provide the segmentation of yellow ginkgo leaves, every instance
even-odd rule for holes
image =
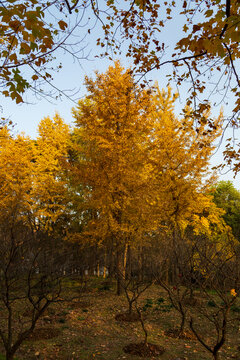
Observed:
[[[19,221],[32,226],[41,226],[42,230],[50,230],[53,224],[65,210],[65,204],[67,200],[67,189],[65,180],[63,180],[61,162],[66,156],[69,131],[67,125],[65,125],[58,115],[53,121],[48,118],[42,121],[39,127],[40,135],[36,141],[30,139],[22,135],[13,138],[5,127],[0,130],[0,199],[1,217],[11,217],[15,221]]]
[[[185,109],[185,118],[179,120],[174,114],[174,102],[176,97],[170,91],[160,91],[157,85],[151,91],[143,90],[136,86],[130,71],[122,68],[118,62],[104,74],[96,73],[96,80],[86,78],[86,83],[89,94],[85,99],[80,101],[77,109],[73,111],[77,127],[73,133],[74,163],[72,170],[74,184],[81,187],[83,194],[82,209],[91,211],[91,217],[85,224],[82,236],[86,238],[106,239],[110,236],[117,243],[129,241],[135,243],[146,234],[161,228],[179,226],[184,230],[188,226],[194,226],[198,232],[211,233],[211,225],[219,219],[220,213],[213,214],[211,198],[205,195],[206,187],[203,182],[203,176],[208,168],[209,159],[213,149],[213,141],[218,136],[221,117],[215,121],[215,126],[211,133],[207,133],[207,124],[202,124],[196,134],[193,117],[189,108]]]

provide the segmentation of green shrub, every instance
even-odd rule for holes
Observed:
[[[159,305],[163,303],[165,301],[164,298],[161,297],[156,300],[156,304]]]
[[[61,318],[57,321],[60,323],[65,323],[66,322],[65,318]]]
[[[237,305],[233,305],[231,308],[231,311],[235,312],[240,313],[240,309]]]
[[[146,301],[142,309],[144,311],[145,311],[149,308],[152,308],[153,304],[153,300],[151,299],[146,299]]]
[[[210,300],[207,302],[207,305],[210,307],[216,307],[217,306],[215,302],[216,301]]]

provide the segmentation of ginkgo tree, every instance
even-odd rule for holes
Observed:
[[[39,137],[35,142],[21,134],[14,138],[6,127],[0,129],[0,202],[1,206],[0,211],[1,218],[0,225],[0,253],[1,257],[0,272],[0,291],[1,315],[0,338],[4,346],[6,354],[6,359],[11,360],[23,341],[32,333],[39,318],[52,302],[58,301],[61,291],[62,268],[66,262],[66,256],[59,262],[58,257],[62,249],[57,250],[55,246],[56,231],[59,221],[63,230],[62,218],[67,215],[66,204],[68,200],[66,182],[61,177],[61,159],[66,156],[69,129],[57,115],[53,121],[48,118],[44,119],[39,126]],[[29,320],[23,320],[23,315],[19,310],[19,303],[24,311],[29,311],[31,315]]]
[[[68,195],[68,190],[66,184],[66,180],[63,175],[62,164],[65,160],[67,156],[70,136],[69,126],[63,122],[59,115],[56,114],[53,120],[47,117],[42,120],[39,125],[38,130],[39,135],[34,143],[34,163],[33,182],[31,194],[32,203],[31,204],[33,211],[35,222],[39,227],[41,229],[53,230],[62,216],[67,216],[67,205],[69,200]]]
[[[77,186],[81,185],[81,202],[79,208],[88,218],[79,237],[75,236],[75,239],[96,242],[105,246],[111,245],[116,252],[118,274],[120,272],[123,250],[127,245],[141,249],[148,241],[146,235],[163,227],[173,230],[180,227],[183,231],[190,224],[200,231],[208,231],[213,223],[222,223],[219,219],[221,213],[205,193],[207,186],[204,186],[203,176],[207,170],[214,140],[219,134],[221,117],[215,121],[213,129],[208,133],[208,124],[203,124],[196,133],[190,108],[186,110],[184,119],[177,119],[173,112],[174,97],[156,87],[152,89],[142,89],[135,84],[130,70],[124,70],[117,61],[114,67],[110,67],[105,74],[97,73],[95,81],[86,77],[86,83],[89,94],[85,99],[80,101],[74,112],[76,127],[72,136],[73,141],[71,166],[72,182]]]
[[[166,262],[166,277],[174,278],[176,274],[174,269],[176,265],[173,260],[174,248],[178,246],[178,242],[185,242],[190,227],[192,233],[203,234],[208,237],[210,242],[222,242],[226,240],[229,229],[222,219],[223,211],[214,204],[212,197],[209,193],[211,184],[215,181],[215,177],[209,173],[209,161],[214,148],[214,142],[221,132],[222,115],[215,119],[214,128],[208,131],[208,124],[202,124],[196,133],[193,114],[190,108],[186,107],[183,118],[174,115],[174,103],[176,97],[171,94],[171,89],[160,91],[156,85],[152,97],[152,111],[151,115],[154,121],[153,129],[151,135],[151,141],[148,159],[148,166],[151,170],[151,181],[149,185],[151,200],[147,211],[152,221],[158,224],[158,231],[154,230],[154,238],[159,233],[159,248],[162,248]],[[166,249],[161,245],[163,236],[168,242]],[[168,260],[166,253],[170,254]]]
[[[214,149],[214,141],[221,134],[222,114],[215,121],[213,127],[209,130],[208,124],[202,124],[196,131],[193,112],[187,106],[184,112],[184,118],[176,117],[174,113],[174,106],[175,96],[172,96],[170,89],[161,91],[157,87],[152,97],[153,109],[152,115],[154,122],[152,133],[152,145],[150,158],[150,162],[154,171],[153,176],[155,179],[155,188],[152,194],[156,208],[160,203],[161,209],[161,213],[165,216],[167,223],[177,224],[183,228],[192,221],[197,219],[201,222],[201,217],[196,214],[201,214],[208,208],[208,219],[213,222],[217,220],[221,211],[218,214],[217,208],[210,198],[212,197],[206,195],[210,184],[214,179],[214,175],[210,176],[209,167],[210,157]],[[202,224],[208,226],[208,221],[205,215],[202,219]],[[204,115],[207,119],[209,113]]]
[[[33,163],[32,162],[33,147],[30,139],[20,136],[14,139],[9,132],[6,127],[1,129],[0,143],[1,153],[0,159],[1,163],[0,170],[1,168],[1,213],[1,219],[7,218],[12,219],[13,222],[18,221],[18,217],[26,213],[29,209],[29,199],[30,201],[29,191],[32,186]]]
[[[83,190],[83,211],[90,211],[91,215],[86,227],[80,235],[86,239],[104,241],[108,239],[117,256],[117,266],[119,267],[123,247],[137,237],[139,232],[144,231],[146,219],[142,216],[144,212],[143,202],[148,196],[149,173],[145,167],[148,144],[147,139],[150,135],[152,127],[150,113],[151,109],[150,92],[142,91],[135,86],[134,81],[129,70],[125,71],[117,62],[114,67],[110,67],[105,74],[96,74],[96,81],[87,78],[86,83],[89,94],[84,100],[80,101],[78,107],[74,111],[76,126],[73,136],[73,151],[75,152],[77,161],[73,162],[73,172],[76,182],[82,184]]]

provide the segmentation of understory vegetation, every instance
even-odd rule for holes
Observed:
[[[127,353],[123,350],[130,343],[141,343],[144,339],[144,333],[139,320],[124,321],[116,318],[116,315],[129,311],[125,295],[116,296],[116,283],[107,281],[101,277],[91,277],[86,284],[84,291],[79,297],[78,289],[80,285],[78,280],[71,278],[64,280],[68,289],[65,294],[71,289],[71,295],[77,296],[74,300],[52,304],[41,318],[35,330],[23,344],[16,354],[15,359],[79,359],[83,360],[94,359],[100,360],[125,359],[133,360],[143,358],[137,355]],[[208,360],[212,359],[211,355],[197,340],[187,326],[183,337],[178,338],[174,329],[179,328],[181,320],[180,314],[174,308],[169,300],[167,293],[156,284],[146,290],[139,300],[139,304],[147,331],[149,343],[160,345],[165,350],[162,355],[155,354],[153,358],[166,360],[171,359]],[[211,344],[215,343],[216,337],[212,327],[209,322],[199,311],[200,304],[210,313],[216,310],[212,301],[218,301],[216,294],[210,292],[211,303],[207,294],[205,295],[197,288],[194,297],[195,303],[186,304],[189,313],[188,318],[193,314],[197,319],[199,332],[205,341]],[[239,322],[240,304],[238,300],[231,308],[229,316],[230,321],[227,340],[224,346],[220,351],[221,359],[239,359]],[[30,314],[22,303],[19,308],[23,313],[25,321],[30,321]],[[1,344],[2,355],[4,350]]]

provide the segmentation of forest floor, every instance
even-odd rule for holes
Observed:
[[[165,350],[161,355],[161,351],[153,356],[140,356],[126,353],[123,348],[130,344],[142,343],[144,336],[143,330],[139,321],[128,322],[114,319],[116,315],[127,311],[128,304],[124,295],[117,296],[114,284],[109,289],[105,284],[103,279],[94,278],[83,293],[71,301],[52,304],[38,322],[33,334],[28,340],[24,342],[16,354],[16,360],[50,359],[75,360],[139,360],[144,358],[149,359],[174,360],[212,360],[211,354],[193,337],[180,339],[170,336],[179,325],[180,321],[180,315],[170,304],[166,293],[155,285],[148,289],[141,296],[139,304],[144,307],[143,317],[148,333],[148,342],[157,345]],[[236,307],[232,317],[238,320],[231,321],[226,343],[220,351],[220,360],[227,359],[240,360],[240,336],[239,329],[240,308]],[[210,325],[201,316],[196,315],[196,319],[199,320],[199,330],[203,337],[209,344],[213,344],[216,335]],[[3,347],[0,343],[0,360],[5,359]],[[198,313],[197,309],[191,306],[190,312]]]

